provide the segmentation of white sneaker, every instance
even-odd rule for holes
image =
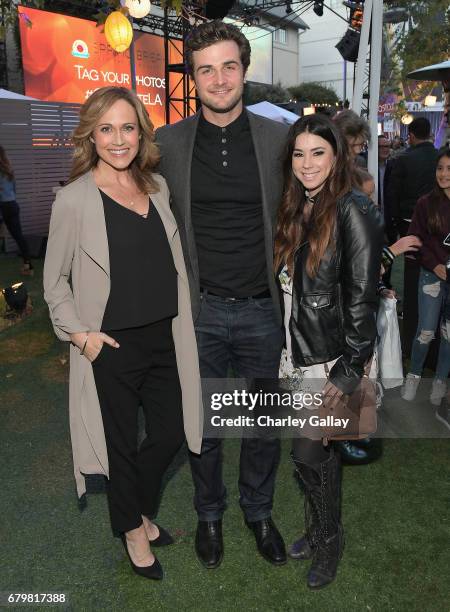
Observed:
[[[443,399],[447,392],[447,386],[446,382],[441,380],[442,379],[435,378],[433,381],[430,394],[430,402],[436,406],[440,406]]]
[[[421,378],[422,377],[411,373],[408,373],[406,377],[405,381],[401,389],[401,396],[404,400],[409,401],[414,401],[417,391]]]

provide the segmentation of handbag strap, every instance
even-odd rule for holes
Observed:
[[[363,377],[367,377],[368,379],[371,370],[373,358],[373,354],[370,359],[366,362],[364,369]],[[330,368],[327,362],[323,364],[325,373],[327,380],[329,379]]]

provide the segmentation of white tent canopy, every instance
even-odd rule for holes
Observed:
[[[300,117],[294,113],[284,109],[266,101],[264,101],[253,105],[247,106],[250,111],[258,115],[263,116],[270,119],[290,125],[296,122]]]
[[[7,99],[28,100],[37,100],[34,98],[23,95],[4,89],[0,88],[0,99]]]

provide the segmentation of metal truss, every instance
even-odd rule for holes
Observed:
[[[378,107],[380,87],[382,40],[383,8],[383,0],[365,0],[364,14],[359,47],[358,61],[356,65],[353,100],[352,106],[354,111],[360,115],[363,110],[363,101],[365,101],[369,126],[372,136],[369,146],[368,163],[368,169],[374,179],[376,190],[378,189],[378,174],[377,170],[378,150]],[[369,76],[367,76],[367,67],[369,67]]]

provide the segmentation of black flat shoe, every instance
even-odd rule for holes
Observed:
[[[274,565],[278,566],[283,565],[287,562],[286,548],[282,537],[271,518],[270,517],[259,521],[251,522],[246,521],[246,525],[253,531],[255,538],[258,550],[262,557]]]
[[[132,568],[135,573],[140,576],[144,577],[148,579],[157,580],[163,580],[163,570],[156,556],[153,564],[149,566],[140,567],[135,565],[132,560],[128,550],[126,538],[125,534],[121,534],[121,539]]]
[[[195,548],[198,558],[204,567],[208,569],[215,569],[220,565],[223,559],[224,550],[222,532],[222,519],[215,521],[198,521],[198,523],[195,540]]]
[[[361,439],[353,440],[352,443],[356,446],[365,450],[369,454],[371,461],[375,461],[381,457],[383,449],[382,440],[381,438],[372,438],[368,437]]]
[[[159,534],[157,538],[153,540],[148,539],[152,547],[160,547],[168,545],[174,544],[175,541],[171,535],[163,528],[157,524],[153,523],[159,530]]]

